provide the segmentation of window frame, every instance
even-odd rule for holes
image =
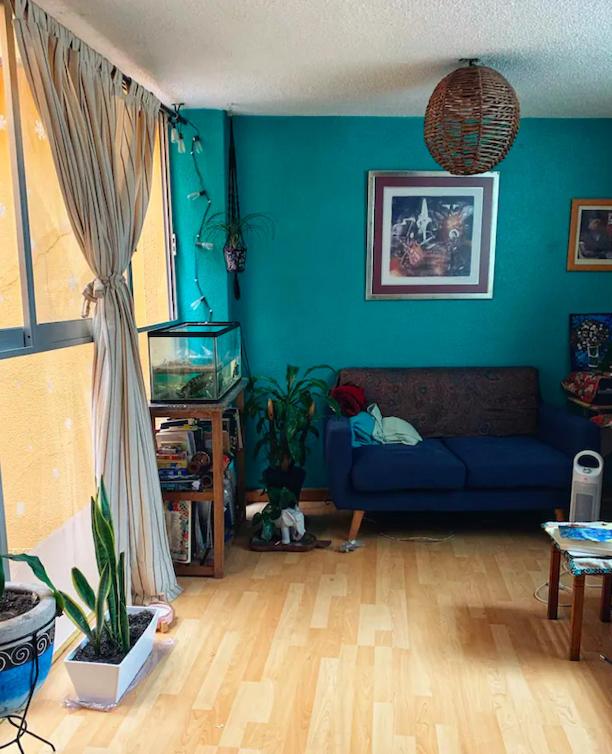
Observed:
[[[176,273],[176,238],[173,228],[172,200],[171,195],[168,126],[168,116],[161,109],[158,116],[158,125],[160,160],[162,179],[162,191],[164,234],[164,242],[167,277],[168,320],[141,326],[137,326],[137,332],[140,333],[176,323],[178,316],[178,307]],[[130,262],[127,273],[129,290],[134,298],[132,266]]]
[[[42,323],[37,321],[36,300],[31,243],[25,166],[17,80],[17,67],[11,9],[6,0],[0,0],[0,39],[4,53],[2,72],[6,97],[6,113],[13,192],[13,209],[15,221],[21,293],[23,326],[0,329],[0,359],[9,358],[83,344],[93,340],[92,319],[77,318],[70,320]],[[168,298],[170,322],[175,321],[177,308],[175,263],[176,247],[172,226],[167,127],[167,117],[160,111],[158,127],[161,156],[166,262],[168,271]],[[159,325],[152,325],[137,329],[141,332]],[[131,283],[131,269],[128,267],[128,275]]]

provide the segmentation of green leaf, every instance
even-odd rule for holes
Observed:
[[[117,576],[119,593],[119,604],[126,606],[126,589],[125,566],[125,553],[121,552],[119,557],[118,568],[118,572]]]
[[[96,632],[98,644],[100,640],[105,621],[106,603],[110,591],[111,583],[111,575],[110,566],[107,564],[102,572],[98,586],[98,590],[95,602],[96,626]]]
[[[127,609],[123,608],[120,612],[121,638],[121,647],[125,652],[129,651],[130,647],[130,634],[128,616]]]
[[[321,365],[316,365],[309,368],[304,372],[304,378],[311,374],[315,371],[324,369],[336,373],[336,370],[332,366],[325,364],[319,364]]]
[[[88,623],[87,619],[80,607],[69,595],[63,592],[60,592],[64,603],[64,611],[66,615],[80,631],[86,635],[91,642],[95,639],[91,628]]]
[[[77,567],[73,567],[71,571],[73,585],[77,593],[81,599],[87,606],[91,610],[95,610],[96,604],[96,600],[95,593],[84,575]]]
[[[119,556],[117,579],[119,592],[118,595],[118,635],[121,648],[125,651],[129,651],[130,645],[129,623],[126,602],[126,587],[125,564],[125,553],[121,552]]]
[[[104,483],[103,476],[100,479],[100,485],[98,495],[98,500],[100,507],[102,513],[106,521],[112,526],[112,519],[110,506]]]
[[[110,621],[110,633],[113,640],[118,641],[120,632],[118,606],[117,582],[116,577],[117,567],[115,547],[115,541],[111,514],[106,493],[102,493],[102,484],[97,501],[92,501],[92,526],[98,570],[101,576],[107,564],[109,567],[111,583],[108,599],[108,605]],[[107,519],[104,513],[105,507],[109,518]]]
[[[107,561],[113,574],[116,569],[116,559],[114,535],[112,525],[104,516],[100,505],[94,505],[94,511],[96,535],[99,540],[101,549],[104,553],[105,559],[103,567]]]
[[[97,504],[92,496],[90,499],[90,510],[91,520],[92,536],[98,572],[100,575],[107,561],[105,550],[97,531],[96,520],[96,512]]]
[[[55,594],[58,591],[51,581],[41,561],[37,556],[26,554],[5,554],[0,557],[6,558],[15,562],[25,562],[30,568],[36,578],[42,582]]]
[[[287,365],[286,372],[286,380],[289,392],[293,383],[299,371],[299,367],[292,365]]]

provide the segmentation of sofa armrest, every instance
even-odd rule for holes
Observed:
[[[349,418],[340,416],[332,416],[327,422],[325,430],[325,457],[328,474],[328,484],[331,496],[337,507],[344,507],[345,498],[350,488],[350,474],[352,466],[352,433]]]
[[[539,439],[554,447],[572,458],[581,450],[589,450],[600,451],[600,428],[588,419],[571,413],[566,409],[542,403],[539,409],[539,416],[538,435]]]

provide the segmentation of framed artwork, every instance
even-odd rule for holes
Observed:
[[[570,314],[570,349],[571,371],[603,370],[608,368],[612,359],[612,313],[588,313],[586,314]]]
[[[607,271],[612,270],[612,199],[572,199],[567,270],[572,271]]]
[[[456,176],[442,171],[428,172],[370,171],[368,175],[368,211],[366,299],[397,299],[492,298],[498,188],[498,173],[488,173],[475,176]]]

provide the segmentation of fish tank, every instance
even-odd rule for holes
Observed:
[[[241,378],[241,330],[238,322],[184,322],[150,330],[148,336],[151,391],[151,401],[164,403],[199,402],[208,402],[220,400]]]

